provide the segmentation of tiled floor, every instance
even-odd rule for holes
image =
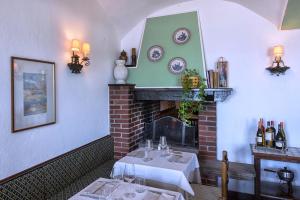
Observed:
[[[187,199],[192,200],[219,200],[219,196],[221,196],[221,188],[211,186],[201,186],[197,184],[193,184],[192,186],[195,192],[195,196],[194,197],[190,197]],[[229,200],[255,200],[257,199],[253,195],[242,193],[233,192],[229,192]],[[265,198],[260,199],[263,200],[271,200],[273,199]]]

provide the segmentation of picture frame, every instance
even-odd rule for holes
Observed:
[[[12,121],[12,131],[13,133],[56,123],[56,95],[55,72],[55,63],[53,62],[17,57],[11,57],[11,99]]]

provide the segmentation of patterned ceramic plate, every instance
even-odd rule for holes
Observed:
[[[162,59],[162,58],[164,54],[164,50],[161,46],[157,45],[153,45],[155,46],[150,47],[148,51],[148,59],[152,62],[156,62]]]
[[[176,30],[173,35],[173,41],[177,44],[182,45],[186,43],[190,40],[191,35],[190,31],[186,28],[180,28]]]
[[[170,72],[177,75],[177,74],[181,74],[186,68],[187,67],[187,63],[186,63],[185,59],[184,59],[180,57],[174,57],[176,58],[172,58],[169,62],[169,66],[168,64],[169,70]]]

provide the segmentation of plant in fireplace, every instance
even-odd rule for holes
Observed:
[[[192,116],[198,113],[203,110],[203,104],[205,96],[204,90],[206,89],[205,79],[200,76],[199,72],[195,69],[186,69],[183,74],[181,79],[183,90],[182,100],[180,102],[178,114],[180,119],[187,124],[190,125]]]

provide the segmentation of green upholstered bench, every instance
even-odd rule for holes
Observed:
[[[111,170],[114,164],[114,152],[113,139],[110,135],[62,155],[41,164],[30,169],[24,171],[6,179],[0,181],[0,200],[37,200],[56,199],[61,200],[69,198],[100,177],[108,178]]]

